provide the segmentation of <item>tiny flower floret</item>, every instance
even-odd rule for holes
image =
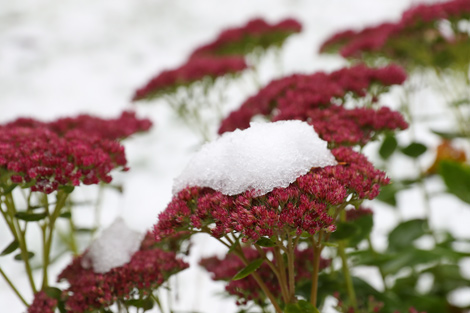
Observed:
[[[106,229],[102,232],[101,236],[94,241],[90,246],[88,250],[83,257],[81,265],[85,268],[92,268],[95,273],[105,273],[113,268],[121,266],[129,262],[135,252],[139,250],[140,245],[144,235],[128,228],[128,227],[122,218],[118,218]]]
[[[327,142],[319,138],[311,125],[301,121],[279,121],[274,123],[251,123],[249,128],[245,130],[236,130],[230,133],[226,133],[217,140],[207,144],[195,155],[181,175],[175,181],[173,191],[174,195],[188,186],[209,187],[226,195],[236,195],[252,189],[259,195],[263,195],[279,187],[285,188],[295,181],[298,177],[307,173],[313,167],[324,167],[337,164],[335,158],[327,148]]]

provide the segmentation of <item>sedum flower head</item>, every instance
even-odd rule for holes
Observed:
[[[243,241],[251,240],[255,242],[262,236],[270,237],[275,234],[285,231],[295,231],[299,234],[304,232],[314,234],[322,229],[330,231],[334,228],[334,218],[329,210],[350,201],[375,198],[379,192],[380,186],[388,184],[389,180],[383,172],[374,168],[372,164],[362,155],[348,148],[343,147],[331,150],[339,164],[322,168],[313,168],[306,174],[299,177],[286,188],[277,188],[261,196],[250,190],[237,195],[229,196],[209,188],[195,187],[187,187],[176,194],[166,209],[159,215],[159,219],[153,230],[158,241],[181,230],[192,231],[201,230],[210,232],[214,237],[221,237],[228,233],[235,232],[241,234]]]
[[[276,24],[271,24],[260,18],[256,18],[239,27],[231,28],[222,31],[215,40],[196,49],[191,55],[192,58],[204,56],[237,55],[245,55],[257,49],[266,49],[272,46],[280,46],[292,34],[300,32],[302,28],[301,24],[296,20],[291,18],[285,19]]]
[[[238,56],[219,57],[207,56],[202,57],[191,58],[183,65],[175,69],[163,71],[152,79],[144,86],[138,89],[133,96],[133,101],[153,98],[163,94],[175,92],[179,86],[186,86],[203,79],[215,80],[217,78],[225,75],[232,74],[245,70],[247,66],[244,59]]]

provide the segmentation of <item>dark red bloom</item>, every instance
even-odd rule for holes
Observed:
[[[27,312],[30,313],[54,313],[58,302],[56,299],[51,298],[43,291],[39,291],[39,292],[35,294],[33,302],[29,307]]]
[[[191,58],[185,64],[176,69],[163,71],[152,79],[143,87],[138,89],[133,97],[133,101],[135,101],[153,97],[163,93],[169,93],[174,91],[180,86],[188,85],[204,78],[214,79],[218,77],[239,72],[247,68],[245,61],[242,57],[235,56],[227,57],[221,57],[203,56],[205,57]]]
[[[20,118],[12,122],[5,124],[2,128],[13,128],[17,127],[34,128],[47,128],[61,136],[65,136],[67,132],[78,131],[91,135],[100,137],[104,139],[114,140],[118,140],[126,138],[137,132],[141,132],[148,131],[153,123],[148,119],[140,119],[136,117],[136,113],[132,111],[125,111],[117,119],[105,119],[92,116],[85,114],[74,117],[70,117],[60,118],[54,121],[48,122],[44,122],[29,118]]]
[[[113,179],[109,174],[114,168],[125,168],[126,162],[124,147],[114,140],[109,140],[83,132],[78,129],[68,132],[62,137],[47,128],[4,127],[0,128],[0,168],[3,172],[11,175],[12,182],[19,184],[23,183],[32,184],[31,190],[50,193],[64,185],[77,186],[81,183],[87,184],[96,184],[102,181],[108,183]]]
[[[72,312],[87,312],[94,309],[103,309],[107,308],[117,301],[132,299],[135,294],[142,292],[147,295],[153,290],[157,288],[172,275],[188,267],[188,265],[176,256],[174,252],[167,252],[159,249],[154,245],[149,245],[151,233],[147,233],[146,239],[141,245],[140,250],[135,253],[129,263],[119,267],[114,268],[104,274],[94,273],[92,269],[84,269],[81,264],[82,256],[75,258],[71,264],[59,275],[59,280],[66,280],[70,286],[63,293],[66,309]]]
[[[363,65],[359,65],[349,68],[344,68],[328,74],[322,72],[309,75],[293,75],[273,81],[263,88],[255,95],[247,99],[238,110],[231,113],[227,118],[223,120],[219,129],[219,133],[247,128],[252,118],[256,115],[262,115],[267,117],[272,121],[297,119],[306,121],[313,125],[317,133],[324,139],[331,142],[343,144],[366,144],[376,132],[398,129],[404,129],[408,126],[400,114],[385,108],[378,110],[362,108],[348,110],[336,104],[345,102],[345,97],[349,95],[357,98],[367,96],[373,99],[377,96],[368,91],[375,86],[386,87],[397,84],[402,84],[406,78],[406,74],[400,67],[392,65],[377,69],[369,68]]]
[[[250,190],[234,196],[228,196],[209,188],[189,187],[182,190],[176,194],[166,209],[159,216],[159,220],[154,229],[157,241],[183,230],[210,229],[211,234],[216,237],[220,237],[228,233],[235,232],[241,234],[243,241],[251,240],[256,241],[263,236],[270,237],[274,234],[287,229],[295,230],[300,234],[305,231],[312,235],[322,229],[331,229],[335,219],[329,214],[328,209],[344,203],[348,197],[352,199],[373,199],[378,195],[380,186],[389,184],[384,172],[375,169],[364,156],[348,148],[335,148],[332,152],[339,164],[322,168],[314,168],[305,175],[298,177],[296,181],[286,188],[278,188],[260,197]]]
[[[284,20],[276,24],[270,24],[261,18],[257,18],[249,21],[246,25],[240,27],[230,28],[221,32],[215,40],[198,48],[191,54],[191,58],[207,56],[234,55],[244,55],[249,53],[258,48],[266,49],[272,46],[281,45],[291,34],[300,32],[302,28],[301,24],[297,20],[290,18]]]
[[[468,63],[469,36],[463,31],[450,36],[443,33],[436,27],[440,21],[445,20],[456,24],[460,20],[464,20],[470,18],[470,3],[466,0],[454,0],[445,2],[439,2],[431,4],[421,4],[413,7],[404,12],[400,20],[392,23],[384,23],[358,31],[348,30],[337,33],[325,41],[320,48],[320,52],[339,52],[343,57],[364,58],[377,58],[383,61],[384,57],[411,67],[418,65],[444,67],[455,64],[463,65],[466,70]]]

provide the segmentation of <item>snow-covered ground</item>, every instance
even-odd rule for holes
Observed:
[[[193,48],[211,39],[223,28],[239,25],[254,17],[262,17],[274,22],[286,17],[296,17],[304,26],[304,31],[288,40],[283,52],[283,68],[285,73],[335,69],[346,63],[338,57],[319,56],[317,52],[320,43],[333,32],[346,28],[363,26],[398,18],[401,12],[416,1],[408,0],[248,0],[228,1],[206,0],[80,0],[41,0],[0,0],[0,124],[24,115],[49,120],[58,117],[86,113],[107,117],[117,116],[122,110],[131,108],[130,99],[135,89],[161,70],[177,66],[183,62]],[[139,104],[136,108],[140,116],[149,116],[156,124],[149,134],[137,135],[125,142],[131,170],[126,173],[115,173],[114,182],[123,185],[123,195],[111,190],[105,191],[101,217],[103,226],[109,226],[117,216],[123,217],[132,229],[144,231],[150,228],[171,198],[172,181],[182,170],[199,144],[199,137],[180,122],[164,103],[158,101],[150,104]],[[190,260],[194,267],[178,276],[172,302],[177,311],[192,311],[212,313],[236,311],[235,304],[215,294],[222,291],[223,286],[210,280],[209,276],[196,266],[198,258],[224,250],[208,237],[198,237],[195,242]],[[24,312],[23,306],[0,278],[0,312]],[[22,265],[9,259],[0,257],[0,266],[14,278],[22,290],[28,290]],[[235,108],[249,95],[255,91],[255,86],[246,84],[231,89],[226,111]],[[396,216],[384,208],[377,210],[376,219],[379,226],[377,234],[383,234]],[[406,219],[421,214],[417,202],[405,200],[402,214]],[[269,57],[262,66],[261,79],[264,84],[272,78],[274,63]],[[88,226],[92,217],[91,209],[77,209],[78,222]],[[84,187],[77,190],[75,198],[93,198],[97,191],[95,187]],[[0,250],[10,242],[9,234],[2,220],[0,226]],[[66,256],[53,267],[53,274],[57,273],[71,260]],[[449,219],[447,213],[436,214],[436,220]],[[458,212],[468,215],[459,206]]]

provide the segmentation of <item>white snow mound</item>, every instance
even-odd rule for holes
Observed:
[[[128,227],[122,218],[117,218],[108,228],[103,231],[99,238],[93,241],[83,259],[81,265],[85,268],[92,268],[95,273],[105,273],[112,269],[112,268],[121,266],[129,262],[135,252],[139,250],[141,242],[143,239],[144,235],[128,228]]]
[[[300,176],[305,174],[313,167],[323,167],[337,164],[335,158],[327,148],[327,142],[319,138],[313,127],[305,122],[295,120],[291,121],[280,121],[272,123],[251,123],[249,128],[245,130],[236,130],[230,133],[226,133],[213,142],[205,144],[200,151],[196,153],[180,176],[175,179],[173,189],[174,194],[189,186],[209,187],[226,195],[236,195],[248,190],[256,190],[259,195],[263,195],[278,187],[285,188]]]

